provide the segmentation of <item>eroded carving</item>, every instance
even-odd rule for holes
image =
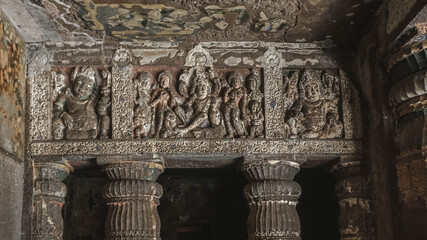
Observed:
[[[151,132],[152,112],[150,106],[150,101],[151,85],[153,76],[147,72],[141,72],[138,76],[134,81],[134,88],[135,92],[134,94],[135,98],[134,121],[134,136],[137,138],[144,138],[149,137]]]
[[[153,86],[152,91],[150,103],[150,107],[152,108],[153,117],[152,118],[152,129],[151,134],[158,138],[159,138],[164,125],[165,120],[165,116],[167,112],[172,112],[176,105],[177,105],[176,98],[175,94],[171,90],[172,81],[172,77],[171,73],[167,71],[164,71],[159,74]]]
[[[57,97],[54,101],[53,108],[53,139],[94,139],[100,137],[104,138],[108,137],[110,117],[108,116],[110,104],[110,94],[111,74],[106,71],[103,72],[104,80],[102,84],[101,95],[101,100],[99,100],[100,94],[99,86],[102,82],[97,69],[89,67],[76,67],[70,78],[70,85],[61,93]],[[60,74],[56,74],[60,79],[64,79]]]
[[[340,118],[338,110],[339,92],[339,80],[336,74],[327,70],[323,71],[307,69],[302,72],[299,78],[299,71],[291,71],[285,79],[284,98],[284,103],[286,110],[285,120],[287,127],[289,137],[294,138],[300,137],[305,138],[337,138],[342,137],[343,131],[343,124]],[[298,91],[296,87],[298,84]]]

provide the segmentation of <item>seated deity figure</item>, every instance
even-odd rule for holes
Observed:
[[[57,139],[63,138],[68,139],[95,139],[98,135],[98,117],[96,113],[96,109],[97,101],[94,95],[96,80],[96,70],[88,67],[81,68],[83,69],[77,68],[75,69],[70,80],[71,87],[67,88],[64,94],[59,95],[57,99],[54,103],[54,117],[53,121],[54,131],[57,135],[64,134],[64,136],[53,136]]]
[[[290,132],[294,135],[298,134],[300,137],[307,138],[319,138],[322,134],[327,121],[327,114],[336,115],[335,118],[338,119],[338,109],[335,101],[328,100],[324,98],[324,92],[323,87],[319,79],[309,70],[303,73],[304,74],[299,84],[300,98],[291,108],[291,115],[287,122],[290,128]],[[297,130],[292,128],[297,127]]]
[[[151,109],[149,105],[150,101],[150,92],[152,79],[152,75],[147,72],[141,72],[138,76],[134,81],[135,92],[134,94],[135,98],[134,121],[135,128],[134,133],[136,138],[145,138],[150,136],[151,123],[152,119]]]
[[[226,138],[240,137],[244,137],[248,135],[243,121],[246,117],[247,90],[244,86],[242,77],[239,73],[235,72],[231,72],[228,78],[228,83],[229,87],[225,92],[223,102],[225,104],[224,111],[224,122],[227,133]]]
[[[152,109],[152,117],[151,132],[155,137],[159,137],[162,130],[164,121],[165,113],[172,110],[176,105],[176,100],[174,94],[171,90],[170,87],[172,83],[172,76],[169,72],[165,71],[160,73],[155,83],[154,83],[150,101],[150,106]]]
[[[188,132],[193,131],[193,135],[197,137],[199,135],[196,129],[205,128],[209,126],[208,113],[211,104],[211,100],[210,95],[211,89],[210,85],[208,81],[204,80],[205,81],[198,81],[194,89],[194,93],[192,93],[190,97],[183,105],[176,108],[176,113],[179,119],[185,123],[181,127],[177,129],[178,136],[181,137],[185,136]]]

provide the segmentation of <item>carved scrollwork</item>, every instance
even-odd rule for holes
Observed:
[[[304,71],[290,71],[285,78],[283,93],[285,110],[285,120],[287,131],[287,135],[292,138],[340,138],[343,134],[343,126],[338,107],[340,99],[340,89],[339,80],[336,71],[324,70],[305,69]]]
[[[53,107],[53,118],[52,123],[54,139],[85,139],[108,138],[110,130],[111,87],[111,73],[105,70],[102,71],[102,78],[98,70],[90,67],[76,67],[71,74],[69,81],[69,86],[65,85],[66,76],[61,73],[52,73],[54,90],[52,95],[54,100]]]

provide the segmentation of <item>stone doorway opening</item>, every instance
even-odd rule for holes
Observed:
[[[234,167],[228,167],[224,168],[194,169],[168,169],[157,179],[163,188],[163,196],[160,201],[160,205],[158,208],[162,226],[161,231],[161,236],[162,240],[198,240],[202,239],[207,240],[247,240],[247,234],[246,220],[249,213],[249,209],[242,193],[244,187],[247,182],[243,175]]]

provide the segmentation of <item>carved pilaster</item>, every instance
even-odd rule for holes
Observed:
[[[287,161],[258,161],[244,164],[242,169],[249,183],[244,189],[244,194],[248,202],[250,209],[248,220],[248,230],[249,240],[295,239],[300,239],[300,221],[296,209],[298,199],[301,194],[301,188],[296,182],[292,181],[294,177],[299,171],[299,164]]]
[[[69,170],[65,165],[53,163],[35,163],[35,181],[34,190],[32,234],[32,240],[57,240],[62,239],[63,233],[63,221],[61,212],[66,194],[67,190],[66,185],[62,181],[69,175]]]
[[[368,240],[375,239],[373,216],[373,212],[371,208],[370,189],[370,180],[368,175],[364,171],[359,161],[353,161],[338,164],[333,167],[332,170],[337,179],[336,192],[339,202],[340,210],[339,224],[340,228],[340,235],[342,240],[351,240],[355,239]]]
[[[156,240],[160,239],[160,218],[157,211],[157,207],[159,204],[159,200],[163,193],[161,185],[155,182],[158,177],[163,171],[163,164],[155,162],[122,161],[118,162],[109,163],[103,166],[104,170],[112,181],[104,187],[104,197],[107,199],[108,211],[105,230],[106,234],[105,240]]]
[[[50,99],[49,99],[51,90],[50,87],[50,55],[48,51],[43,47],[38,46],[37,50],[34,50],[28,63],[29,94],[29,98],[31,105],[29,110],[30,120],[29,126],[30,138],[32,140],[49,140],[51,137],[51,122]]]
[[[113,139],[131,139],[132,137],[133,107],[132,94],[133,83],[132,85],[132,55],[130,51],[122,48],[115,52],[113,57],[112,78],[112,133]]]
[[[282,73],[283,61],[282,55],[273,47],[265,52],[263,59],[264,75],[265,97],[265,111],[266,115],[265,120],[266,138],[283,138],[286,132],[285,130],[284,115],[284,111],[282,91],[283,87],[283,77]]]

